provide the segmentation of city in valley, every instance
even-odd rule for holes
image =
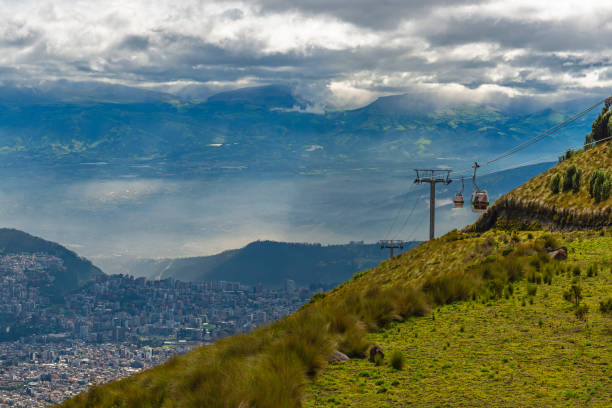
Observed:
[[[0,329],[0,407],[41,407],[61,402],[95,384],[100,384],[130,375],[163,362],[177,353],[183,353],[198,345],[204,345],[222,337],[245,332],[294,312],[316,292],[307,288],[298,288],[292,280],[285,280],[277,291],[258,286],[249,287],[236,282],[183,282],[170,278],[163,280],[148,280],[125,275],[98,275],[95,280],[68,294],[58,303],[41,291],[42,283],[53,281],[52,271],[63,267],[61,259],[52,255],[37,253],[0,256]]]

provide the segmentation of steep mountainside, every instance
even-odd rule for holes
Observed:
[[[425,243],[370,270],[363,271],[328,293],[317,296],[297,313],[267,327],[201,348],[136,376],[93,389],[62,405],[66,407],[203,407],[251,407],[352,406],[356,407],[405,406],[608,406],[612,396],[612,351],[610,347],[612,302],[612,238],[606,229],[590,232],[578,231],[544,232],[540,225],[506,222],[484,232],[454,232]],[[608,146],[601,146],[579,156],[593,161],[602,160]],[[373,355],[373,363],[364,358],[373,342],[380,343],[386,356]],[[568,248],[569,258],[552,259],[548,252],[563,245]],[[544,183],[537,177],[514,192],[531,191]],[[336,349],[352,359],[328,364]],[[563,195],[556,194],[556,208],[567,205]],[[551,173],[564,171],[569,162],[552,168]],[[524,207],[516,216],[530,217],[529,208]]]
[[[10,262],[11,255],[43,255],[34,259],[33,264],[49,262],[50,267],[42,267],[51,273],[51,282],[44,281],[39,283],[33,282],[34,285],[41,285],[41,289],[46,295],[56,298],[67,292],[79,287],[88,281],[94,279],[96,275],[104,273],[88,260],[79,256],[72,251],[56,243],[45,240],[14,229],[0,228],[0,257]],[[44,256],[49,256],[48,262]],[[35,260],[41,258],[40,262]],[[24,268],[28,272],[28,267]]]
[[[290,243],[267,241],[256,241],[240,249],[228,251],[211,256],[176,259],[142,261],[133,265],[129,272],[137,276],[145,272],[148,278],[159,279],[170,277],[185,281],[200,281],[215,280],[238,281],[245,284],[253,285],[261,283],[268,287],[282,285],[284,279],[290,279],[301,285],[338,283],[346,280],[357,270],[362,270],[377,265],[388,256],[388,251],[381,251],[380,245],[359,243],[344,245],[330,245]],[[407,245],[406,249],[413,247],[415,243]]]

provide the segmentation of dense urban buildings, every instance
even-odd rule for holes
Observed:
[[[61,259],[43,254],[0,256],[0,340],[0,401],[0,406],[35,407],[56,403],[84,390],[92,384],[99,384],[129,375],[164,361],[174,354],[184,352],[197,345],[208,343],[222,337],[245,332],[294,312],[309,299],[316,290],[297,287],[290,279],[280,283],[282,289],[270,290],[259,285],[248,287],[236,282],[183,282],[171,279],[153,281],[125,275],[102,275],[78,290],[59,299],[45,292],[46,285],[54,276],[49,270],[62,270]]]

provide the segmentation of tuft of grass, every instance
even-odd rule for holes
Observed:
[[[586,320],[589,309],[588,305],[587,305],[583,303],[577,306],[574,312],[575,316],[580,320],[584,321]]]
[[[391,355],[390,358],[390,363],[393,368],[397,370],[403,370],[405,363],[405,358],[403,353],[399,350],[394,350]]]

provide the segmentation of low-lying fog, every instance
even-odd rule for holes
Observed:
[[[218,178],[184,180],[175,176],[153,177],[130,174],[98,177],[60,176],[56,173],[4,171],[0,189],[0,225],[19,229],[62,244],[91,259],[108,273],[121,272],[121,263],[131,258],[185,257],[211,254],[241,246],[258,239],[300,242],[345,243],[351,241],[374,242],[381,239],[423,240],[427,237],[429,185],[414,185],[412,173],[390,177],[384,174],[348,173],[344,175],[267,177],[235,174]],[[477,215],[466,209],[450,209],[450,196],[461,186],[454,182],[449,187],[438,185],[438,201],[437,235],[473,222]],[[466,196],[471,193],[471,183],[466,181]]]

